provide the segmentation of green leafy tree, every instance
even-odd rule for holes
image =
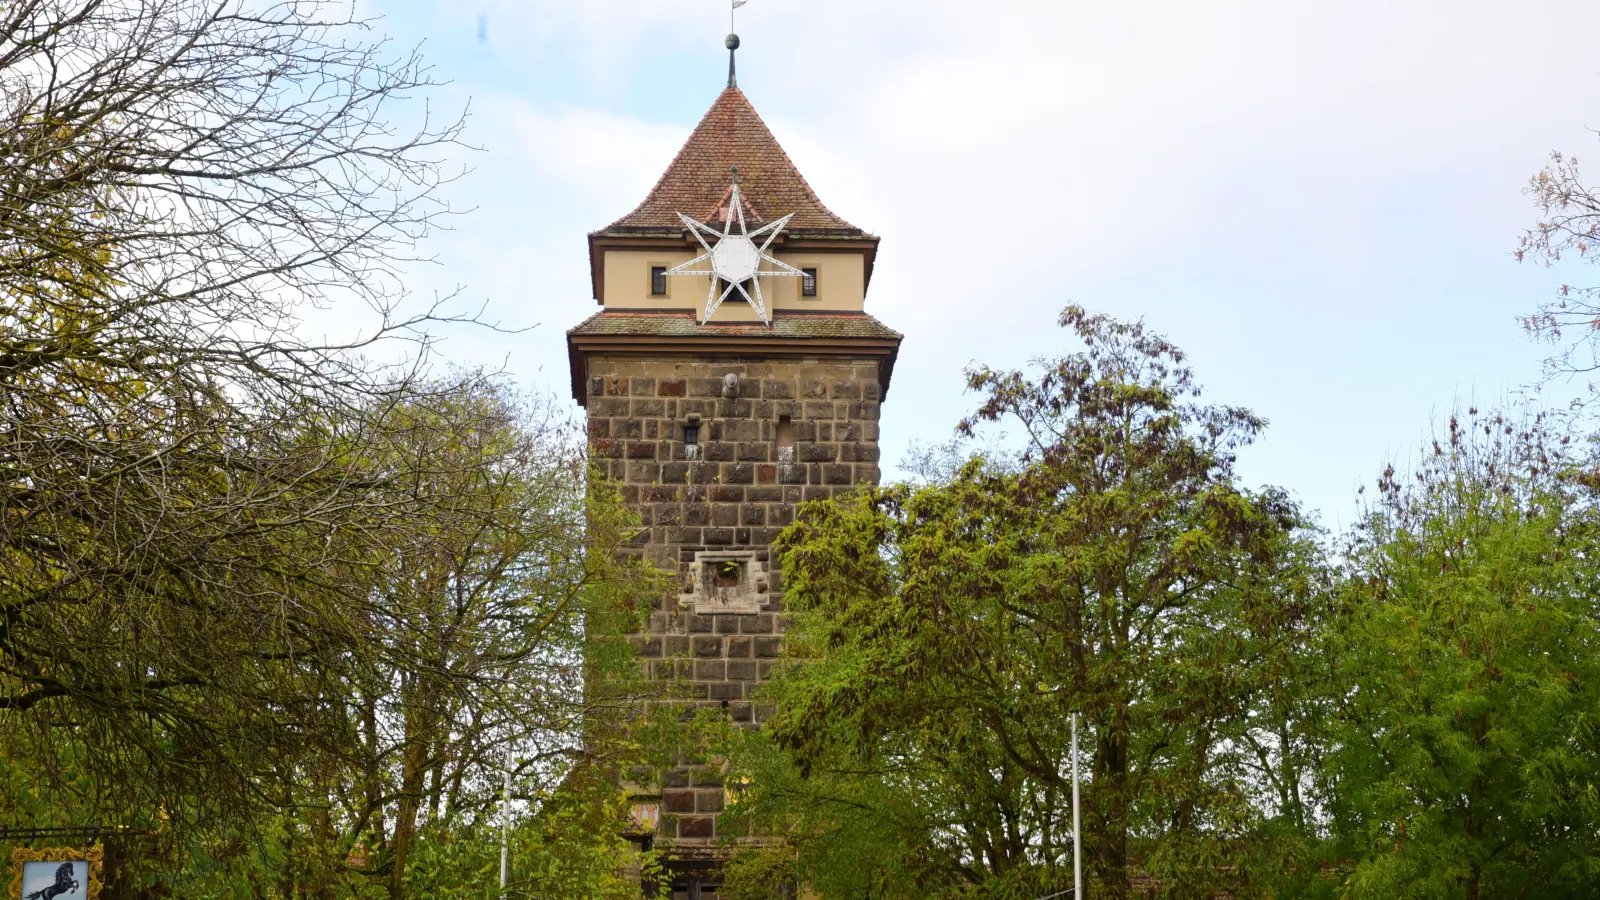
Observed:
[[[652,587],[646,572],[618,564],[613,556],[634,533],[635,525],[603,488],[590,493],[574,433],[559,414],[501,390],[458,395],[434,390],[386,414],[391,442],[368,450],[387,464],[413,473],[411,491],[431,499],[431,516],[413,521],[392,545],[393,560],[372,587],[384,615],[377,625],[386,654],[370,680],[349,686],[350,718],[361,723],[360,757],[366,790],[348,824],[351,835],[369,834],[392,897],[405,894],[407,860],[420,828],[440,832],[482,816],[499,795],[494,776],[512,759],[525,788],[550,793],[585,731],[599,726],[585,696],[585,681],[608,681],[634,670],[621,656],[621,634],[635,618],[625,606]]]
[[[313,632],[313,650],[287,667],[305,679],[272,681],[259,700],[203,683],[192,694],[159,694],[170,714],[138,729],[134,719],[120,722],[129,733],[159,743],[164,723],[222,706],[234,715],[262,715],[248,700],[302,710],[310,740],[228,748],[231,777],[261,796],[211,819],[217,798],[189,797],[186,785],[154,780],[124,794],[105,791],[116,769],[98,764],[97,735],[71,732],[42,717],[5,736],[9,765],[0,774],[19,798],[0,807],[29,825],[80,824],[90,816],[113,816],[156,835],[139,848],[139,867],[118,877],[152,880],[186,896],[399,897],[446,889],[452,894],[497,883],[478,870],[489,857],[498,868],[499,827],[510,804],[519,884],[554,896],[586,878],[593,897],[617,887],[633,855],[621,838],[626,815],[615,779],[604,778],[634,758],[623,724],[636,661],[624,638],[659,591],[659,579],[618,552],[636,531],[636,522],[604,484],[588,485],[579,436],[552,407],[471,375],[453,384],[431,384],[362,418],[372,430],[353,433],[308,421],[304,437],[337,470],[408,514],[342,520],[343,527],[281,551],[320,554],[306,585],[292,585],[281,596],[301,605],[335,601],[349,618],[335,633]],[[338,590],[319,595],[314,580],[342,582]],[[270,621],[255,628],[258,642],[274,634]],[[140,810],[143,796],[159,797],[164,806]],[[286,723],[261,721],[254,727],[267,732]],[[96,625],[114,635],[121,621]]]
[[[1338,665],[1339,705],[1329,764],[1331,822],[1349,862],[1342,886],[1346,897],[1591,897],[1600,881],[1600,601],[1597,596],[1600,533],[1592,477],[1561,428],[1539,417],[1519,421],[1475,413],[1455,418],[1411,479],[1387,469],[1371,511],[1352,535],[1340,626],[1331,633]]]
[[[1287,779],[1272,815],[1304,820],[1299,777],[1283,767],[1299,758],[1272,743],[1273,681],[1283,673],[1283,658],[1307,632],[1315,597],[1314,550],[1301,538],[1299,512],[1278,492],[1250,493],[1235,483],[1233,452],[1260,432],[1263,422],[1242,409],[1205,404],[1180,351],[1144,328],[1068,307],[1060,320],[1087,348],[1025,372],[976,369],[968,380],[984,401],[960,428],[969,435],[988,423],[1009,423],[1026,439],[1019,460],[997,465],[980,457],[929,485],[865,490],[843,503],[810,505],[781,541],[792,654],[806,661],[778,679],[769,698],[777,708],[762,737],[739,755],[752,786],[740,809],[786,842],[749,867],[785,869],[830,897],[1035,896],[1071,886],[1069,720],[1077,712],[1084,722],[1086,864],[1097,896],[1118,897],[1151,886],[1173,896],[1261,894],[1293,851],[1292,841],[1265,840],[1261,768]],[[1270,752],[1252,752],[1250,735]]]

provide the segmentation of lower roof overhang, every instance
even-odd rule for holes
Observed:
[[[701,335],[599,334],[567,333],[572,394],[580,406],[586,406],[589,359],[594,356],[668,358],[702,358],[730,360],[873,358],[877,360],[880,397],[886,399],[901,340],[900,335],[886,336],[781,337],[761,334],[761,329],[749,328],[739,334],[711,333]]]

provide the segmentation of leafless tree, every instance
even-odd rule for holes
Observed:
[[[1537,261],[1548,266],[1566,259],[1592,263],[1600,262],[1600,190],[1585,181],[1576,158],[1555,151],[1546,166],[1531,179],[1524,192],[1533,197],[1541,213],[1537,224],[1525,232],[1514,254],[1519,261]],[[1558,347],[1553,356],[1546,361],[1546,377],[1553,378],[1586,375],[1600,370],[1600,286],[1561,285],[1556,297],[1520,320],[1530,334]]]
[[[383,42],[364,41],[369,24],[333,15],[330,4],[305,0],[19,0],[0,19],[0,287],[57,304],[34,312],[94,320],[103,348],[101,365],[139,368],[157,348],[169,369],[188,364],[255,383],[278,383],[293,397],[335,375],[359,381],[346,346],[317,346],[299,340],[292,329],[304,304],[358,300],[377,312],[379,326],[356,347],[399,336],[421,338],[429,315],[396,319],[400,263],[449,209],[437,196],[448,151],[457,145],[459,117],[441,124],[405,101],[433,85],[416,55],[392,57]],[[4,370],[14,375],[48,362],[63,348],[25,339],[39,321],[27,320],[8,330]],[[418,119],[410,131],[396,128],[396,117]]]

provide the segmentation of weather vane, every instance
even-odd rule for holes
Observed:
[[[734,12],[748,2],[748,0],[733,0],[730,12],[730,32],[726,39],[725,44],[730,53],[728,87],[732,88],[737,86],[735,60],[735,53],[740,45],[740,39],[734,28]]]
[[[721,232],[679,212],[680,219],[699,242],[705,253],[668,271],[668,275],[710,276],[711,284],[702,320],[705,325],[724,300],[736,293],[749,303],[764,324],[771,324],[761,286],[763,277],[803,277],[803,272],[769,255],[767,251],[794,214],[789,214],[752,232],[748,230],[735,165]],[[770,262],[776,269],[761,270],[761,262]],[[709,261],[710,269],[694,269],[698,264]],[[717,240],[715,247],[707,241],[707,236]],[[737,221],[738,233],[733,232]]]

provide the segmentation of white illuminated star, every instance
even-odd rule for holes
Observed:
[[[730,190],[729,209],[722,232],[680,213],[679,217],[705,250],[703,254],[668,271],[668,275],[708,276],[712,280],[701,324],[706,323],[725,299],[736,291],[749,303],[765,324],[770,324],[761,287],[763,277],[803,277],[803,272],[776,259],[766,252],[794,214],[787,215],[752,232],[747,227],[737,181]],[[697,270],[693,266],[710,261],[710,270]],[[770,263],[775,268],[761,269],[762,262]],[[707,241],[707,236],[716,239],[715,247]],[[754,296],[745,287],[746,281],[752,286]],[[740,232],[733,232],[735,218]]]

